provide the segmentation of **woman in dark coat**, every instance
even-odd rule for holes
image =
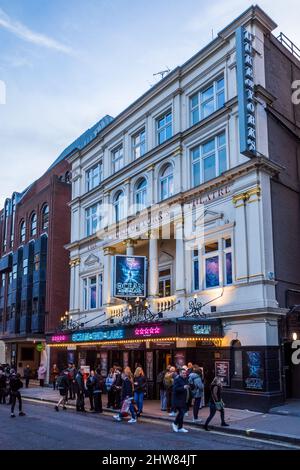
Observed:
[[[222,383],[220,378],[219,377],[215,377],[211,385],[211,394],[209,403],[210,409],[210,414],[205,423],[204,428],[207,431],[209,431],[208,425],[212,419],[215,415],[217,410],[220,411],[221,419],[221,425],[224,426],[230,426],[225,421],[224,404],[222,400]]]
[[[126,400],[130,401],[129,410],[131,414],[132,418],[130,419],[129,423],[136,423],[136,418],[135,409],[133,403],[132,404],[133,398],[133,376],[130,368],[126,367],[124,370],[123,376],[123,380],[121,393],[122,407]],[[120,421],[121,421],[123,417],[121,411],[118,415],[113,416],[115,420]]]
[[[174,379],[172,400],[173,406],[177,411],[177,415],[173,424],[172,425],[174,432],[188,433],[188,431],[183,426],[183,421],[184,417],[187,407],[187,402],[188,396],[189,386],[187,382],[187,373],[186,369],[180,369],[179,374]]]

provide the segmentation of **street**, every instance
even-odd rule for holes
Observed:
[[[288,446],[272,444],[268,442],[211,432],[208,433],[201,429],[190,429],[190,433],[181,435],[172,432],[170,424],[162,422],[157,423],[147,420],[131,425],[126,422],[118,423],[113,421],[112,415],[106,415],[96,416],[90,413],[80,414],[72,410],[61,411],[57,413],[52,405],[35,403],[24,401],[25,417],[19,417],[17,413],[13,420],[10,416],[10,406],[1,404],[0,409],[1,432],[0,430],[1,449],[8,450],[98,450],[217,450],[287,450]]]

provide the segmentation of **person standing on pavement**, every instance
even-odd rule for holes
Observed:
[[[194,399],[193,412],[193,422],[197,422],[200,423],[202,419],[198,419],[198,416],[201,402],[203,393],[204,387],[202,379],[202,373],[200,368],[196,365],[193,366],[193,371],[189,374],[188,379],[188,383],[190,387],[190,396]]]
[[[121,397],[123,381],[121,370],[123,370],[119,367],[116,367],[115,370],[115,379],[113,384],[114,400],[114,408],[116,409],[120,409],[121,407]]]
[[[70,400],[74,400],[75,398],[75,393],[76,383],[75,379],[76,375],[76,369],[74,364],[70,363],[68,365],[69,381],[69,398]]]
[[[61,405],[63,406],[63,410],[67,410],[66,406],[68,398],[68,386],[69,388],[68,372],[69,371],[65,370],[57,377],[57,388],[60,394],[60,398],[56,406],[55,405],[55,409],[58,413],[59,409],[60,404]]]
[[[23,381],[22,383],[20,374],[13,373],[11,376],[10,381],[10,388],[12,401],[11,406],[11,418],[15,418],[14,410],[15,408],[16,402],[18,399],[19,407],[19,416],[25,416],[25,414],[22,410],[22,403],[21,394],[19,390],[23,387]]]
[[[176,368],[171,366],[170,368],[165,375],[164,380],[164,385],[166,389],[167,403],[167,411],[169,414],[169,416],[176,416],[176,414],[174,406],[172,402],[173,392],[173,388],[174,380],[176,376]]]
[[[104,387],[104,382],[103,378],[101,374],[101,370],[98,368],[95,373],[93,378],[94,384],[93,392],[94,410],[95,413],[103,413],[102,399],[102,395]]]
[[[189,386],[187,383],[187,373],[186,369],[180,369],[179,374],[174,378],[173,391],[173,405],[177,411],[177,415],[173,424],[172,425],[174,432],[188,433],[188,430],[183,427],[183,422],[186,411],[187,402]]]
[[[40,382],[40,387],[44,387],[45,377],[46,379],[46,374],[47,370],[45,366],[41,363],[39,368],[38,371],[38,379]]]
[[[164,382],[164,378],[166,374],[170,369],[170,366],[168,366],[167,369],[160,372],[157,377],[157,383],[159,387],[160,395],[161,411],[167,411],[167,393],[166,388]]]
[[[32,376],[32,372],[30,367],[31,366],[27,365],[26,366],[24,369],[23,374],[25,381],[25,387],[27,388],[29,387],[29,383]]]
[[[114,387],[113,387],[115,379],[115,373],[114,368],[111,368],[107,377],[105,381],[105,389],[106,387],[108,401],[107,402],[107,408],[114,408],[115,399],[114,398],[115,393],[114,392]]]
[[[75,377],[76,392],[77,396],[76,403],[76,410],[79,412],[85,412],[85,392],[84,375],[83,377],[84,369],[80,368],[77,373]]]
[[[58,368],[56,364],[54,364],[51,371],[51,381],[53,386],[53,390],[56,390],[56,385],[57,379],[60,373]]]
[[[5,392],[6,388],[6,379],[5,374],[3,369],[1,367],[0,372],[0,404],[6,404]]]
[[[142,367],[137,367],[137,368],[134,374],[134,400],[138,408],[137,415],[137,417],[139,417],[143,411],[144,396],[146,391],[146,384],[147,386],[145,375],[143,370]]]
[[[209,405],[210,409],[210,414],[205,423],[204,428],[207,431],[209,431],[208,425],[215,415],[218,410],[221,416],[221,426],[230,426],[225,421],[224,403],[222,399],[222,383],[220,377],[215,377],[211,384],[210,395]]]
[[[87,393],[90,403],[90,411],[94,411],[94,395],[95,381],[94,379],[95,375],[95,371],[93,370],[91,370],[86,382],[86,385]]]

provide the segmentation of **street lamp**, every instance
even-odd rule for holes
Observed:
[[[296,332],[295,331],[292,335],[293,341],[297,341],[298,337],[298,336]]]

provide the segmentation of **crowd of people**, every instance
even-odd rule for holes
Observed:
[[[136,364],[134,374],[128,366],[123,369],[116,364],[111,368],[106,378],[102,374],[99,368],[92,370],[86,376],[86,368],[82,366],[77,368],[71,363],[60,371],[55,363],[51,370],[50,377],[53,389],[59,391],[59,399],[54,408],[58,413],[61,407],[65,411],[69,401],[76,400],[76,412],[86,412],[85,398],[89,397],[90,411],[96,413],[103,413],[102,396],[107,392],[107,402],[106,407],[117,411],[112,417],[119,422],[129,415],[129,424],[136,423],[143,412],[144,398],[147,392],[147,381],[143,369],[140,364]],[[202,423],[198,416],[200,408],[204,406],[204,384],[203,369],[197,365],[189,363],[179,368],[169,365],[166,370],[160,372],[157,377],[157,383],[159,387],[161,411],[166,412],[175,419],[172,426],[174,432],[186,433],[189,431],[183,427],[184,419],[192,409],[194,423]],[[17,401],[19,406],[19,416],[25,416],[22,407],[22,400],[20,391],[23,386],[21,375],[7,365],[2,365],[0,369],[0,404],[11,404],[11,417],[15,418],[15,409]],[[221,426],[228,426],[225,420],[224,404],[222,398],[222,383],[219,377],[215,377],[210,386],[210,394],[209,403],[210,413],[204,424],[204,429],[209,430],[208,426],[218,410],[220,412]],[[44,386],[46,369],[41,363],[39,376],[40,386]],[[23,373],[26,388],[28,387],[30,375],[26,366]]]

